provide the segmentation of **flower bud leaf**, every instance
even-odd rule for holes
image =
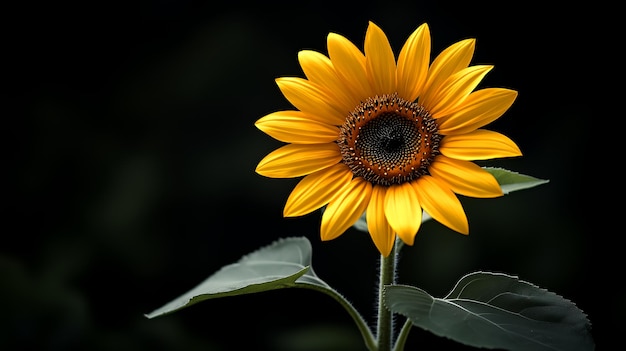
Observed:
[[[482,167],[494,176],[501,187],[504,194],[507,194],[511,192],[530,188],[550,182],[549,181],[522,174],[502,168],[494,167]]]

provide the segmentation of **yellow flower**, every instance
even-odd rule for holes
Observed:
[[[255,125],[268,135],[287,144],[270,153],[259,162],[256,172],[264,176],[276,178],[302,177],[288,198],[284,210],[284,216],[301,216],[325,206],[321,222],[321,240],[335,239],[353,225],[364,212],[372,240],[383,256],[389,256],[397,234],[405,244],[412,245],[422,222],[422,210],[439,222],[461,234],[468,234],[468,220],[456,194],[472,197],[483,198],[502,196],[501,188],[493,176],[472,161],[522,155],[520,149],[511,139],[499,133],[481,128],[500,117],[512,104],[517,95],[517,91],[501,88],[486,88],[474,91],[482,79],[494,67],[490,65],[469,65],[474,51],[475,39],[466,39],[449,46],[430,63],[430,33],[427,24],[420,25],[406,41],[396,60],[385,33],[371,21],[366,32],[363,52],[343,36],[331,32],[327,38],[328,56],[312,50],[299,51],[298,58],[306,78],[284,77],[275,80],[282,93],[296,109],[271,113],[259,119]]]

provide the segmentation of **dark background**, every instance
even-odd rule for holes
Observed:
[[[603,228],[595,194],[608,185],[595,174],[597,155],[602,152],[596,104],[590,97],[604,47],[596,43],[598,15],[590,8],[550,7],[523,2],[445,4],[428,1],[342,3],[333,1],[254,5],[232,1],[221,3],[164,0],[149,2],[35,5],[7,7],[3,33],[4,80],[7,100],[5,112],[6,195],[3,210],[7,220],[0,249],[0,350],[240,350],[253,343],[255,350],[364,350],[358,331],[345,311],[328,296],[306,290],[284,290],[207,301],[168,316],[149,320],[143,316],[186,291],[223,266],[283,236],[306,236],[313,244],[313,266],[317,274],[353,302],[369,321],[374,322],[378,255],[366,234],[351,230],[332,242],[319,241],[319,211],[301,218],[282,219],[282,207],[296,180],[263,178],[253,171],[259,160],[281,144],[254,128],[253,122],[269,112],[291,108],[273,81],[279,76],[302,76],[296,52],[308,48],[326,53],[326,34],[331,31],[344,35],[361,47],[369,19],[386,31],[396,54],[409,34],[425,21],[430,25],[434,55],[456,41],[470,37],[478,38],[473,64],[496,64],[480,86],[508,87],[520,91],[514,106],[489,128],[506,134],[518,143],[525,156],[490,163],[547,180],[551,183],[496,199],[462,199],[471,225],[467,238],[431,221],[423,226],[414,245],[402,251],[399,282],[420,286],[434,296],[444,296],[461,276],[477,269],[511,273],[574,301],[589,317],[598,349],[610,346],[625,302],[605,272],[615,273],[610,240],[620,230]],[[413,328],[406,349],[473,349]]]

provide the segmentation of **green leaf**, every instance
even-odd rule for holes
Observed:
[[[170,313],[204,300],[230,296],[249,294],[278,289],[293,287],[299,284],[307,284],[317,286],[322,292],[329,286],[317,277],[310,266],[312,250],[310,242],[304,237],[282,238],[266,247],[260,249],[243,257],[236,263],[225,266],[194,288],[163,306],[146,315],[146,317],[151,318]]]
[[[513,350],[552,350],[593,350],[595,346],[590,333],[590,323],[584,313],[571,302],[553,293],[512,276],[497,273],[477,272],[463,277],[445,298],[435,298],[419,288],[402,285],[394,285],[386,286],[384,292],[384,302],[389,309],[410,319],[414,325],[440,336],[449,338],[461,343],[477,347]]]
[[[503,192],[505,194],[515,191],[531,188],[549,182],[549,180],[545,180],[507,170],[502,168],[488,167],[484,167],[482,168],[492,174],[500,185]]]

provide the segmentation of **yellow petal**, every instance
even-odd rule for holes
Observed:
[[[257,166],[256,171],[257,173],[267,177],[278,178],[289,178],[303,176],[334,165],[340,162],[342,158],[339,148],[336,143],[327,143],[323,144],[290,144],[283,146],[264,157]]]
[[[385,206],[385,201],[386,187],[378,186],[373,186],[372,193],[366,212],[366,221],[370,235],[375,245],[383,257],[388,257],[395,243],[395,235],[393,230],[387,221],[384,210]]]
[[[280,141],[288,143],[311,144],[329,143],[338,139],[339,135],[339,130],[337,126],[332,125],[313,120],[299,111],[280,111],[266,115],[255,122],[255,126],[272,137]]]
[[[461,70],[449,77],[429,98],[422,101],[423,105],[431,114],[435,118],[445,115],[452,110],[461,104],[466,98],[473,91],[483,78],[493,67],[489,65],[476,65]]]
[[[433,177],[438,179],[453,191],[458,194],[479,198],[490,198],[504,195],[501,188],[494,176],[477,165],[471,162],[449,158],[439,154],[429,168],[429,172]]]
[[[517,145],[509,138],[504,135],[497,132],[481,129],[469,133],[458,135],[450,135],[443,137],[439,149],[442,154],[449,157],[462,160],[483,160],[496,158],[522,156],[522,154]]]
[[[387,190],[385,198],[385,215],[390,225],[400,238],[408,245],[413,245],[415,236],[421,225],[422,211],[418,198],[415,191],[409,182],[396,185],[392,185]]]
[[[360,98],[359,101],[363,101],[368,97],[373,96],[373,90],[370,85],[366,72],[365,57],[363,54],[354,44],[344,37],[335,33],[330,33],[327,38],[327,46],[330,59],[337,73],[350,87]]]
[[[283,213],[285,217],[291,217],[305,215],[325,205],[345,186],[350,183],[353,175],[347,165],[339,163],[335,165],[308,175],[301,179],[291,193],[287,200]]]
[[[367,208],[372,191],[372,184],[359,177],[353,179],[350,184],[344,187],[340,193],[330,201],[322,216],[321,227],[321,240],[325,241],[334,239],[339,236],[354,224],[360,217]]]
[[[301,50],[298,55],[299,62],[308,80],[318,85],[323,88],[329,96],[334,97],[337,101],[337,105],[346,111],[346,114],[357,106],[362,98],[349,88],[349,87],[337,74],[329,58],[318,52],[310,50]]]
[[[469,234],[469,229],[466,215],[459,200],[453,192],[435,178],[431,176],[425,175],[413,182],[414,187],[420,202],[425,211],[434,219],[451,229],[463,234]]]
[[[411,35],[405,43],[399,54],[396,73],[397,77],[397,87],[398,95],[408,101],[415,101],[422,91],[428,75],[428,69],[430,61],[431,45],[431,39],[428,24],[421,24]]]
[[[444,135],[455,134],[462,134],[470,132],[482,127],[492,122],[501,116],[513,103],[517,96],[517,92],[513,90],[501,88],[486,88],[474,92],[469,95],[457,110],[448,116],[438,120],[439,124],[439,132]]]
[[[294,77],[283,77],[275,80],[283,94],[289,102],[299,110],[312,115],[320,116],[326,123],[330,124],[341,125],[344,121],[347,112],[333,104],[334,99],[328,97],[326,93],[314,84],[305,79]]]
[[[433,93],[453,74],[469,66],[474,52],[475,44],[475,39],[465,39],[454,44],[448,47],[439,54],[433,61],[428,70],[428,77],[424,87],[423,93],[420,97],[420,104],[424,100],[428,100]]]
[[[396,92],[396,67],[394,54],[386,36],[382,30],[372,22],[370,22],[366,32],[364,48],[366,60],[366,71],[375,91],[379,96],[383,94],[390,94]]]

